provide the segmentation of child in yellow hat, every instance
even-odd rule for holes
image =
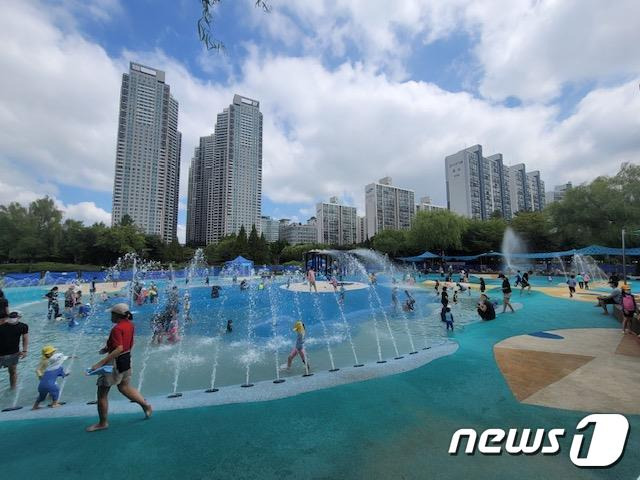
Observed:
[[[302,321],[297,321],[294,325],[293,329],[297,334],[296,343],[294,347],[288,357],[287,362],[287,369],[291,368],[292,362],[296,355],[300,355],[300,357],[307,370],[309,369],[309,366],[304,348],[304,344],[306,332],[305,326]]]
[[[57,352],[55,347],[48,345],[42,348],[42,358],[36,370],[39,380],[38,391],[39,395],[32,408],[34,410],[40,409],[39,404],[45,400],[48,394],[52,400],[51,407],[57,407],[61,405],[58,401],[59,393],[59,388],[56,382],[58,377],[64,377],[68,375],[61,366],[68,357]]]

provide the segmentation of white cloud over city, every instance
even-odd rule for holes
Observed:
[[[9,2],[0,18],[0,68],[0,167],[13,176],[4,176],[0,202],[27,201],[47,193],[65,204],[65,215],[87,222],[109,221],[109,213],[87,198],[85,202],[64,203],[65,185],[108,193],[112,187],[120,80],[132,59],[167,71],[167,81],[180,105],[179,128],[182,132],[181,198],[185,203],[188,166],[199,136],[212,133],[216,114],[229,104],[234,92],[260,100],[264,116],[263,193],[284,212],[287,204],[311,203],[333,195],[348,197],[362,210],[365,184],[389,174],[396,184],[416,189],[416,196],[430,195],[439,203],[444,202],[444,156],[480,142],[488,154],[502,152],[508,164],[526,162],[531,169],[539,169],[548,186],[567,181],[584,182],[602,174],[614,174],[622,162],[637,161],[640,150],[640,56],[625,53],[640,42],[640,32],[629,19],[640,15],[640,4],[629,2],[452,2],[403,1],[391,8],[388,2],[334,0],[330,2],[273,2],[273,14],[266,15],[251,9],[254,24],[283,45],[303,45],[303,55],[291,56],[268,46],[248,46],[250,54],[230,83],[218,84],[195,76],[184,61],[158,49],[143,52],[130,45],[114,55],[81,33],[72,23],[32,2]],[[452,93],[432,83],[411,79],[405,62],[413,48],[446,37],[456,30],[464,30],[477,39],[472,51],[476,63],[468,66],[477,90]],[[566,86],[590,81],[594,86],[568,115],[562,115],[555,101]],[[112,2],[101,20],[124,14],[117,2]],[[519,97],[522,106],[507,109],[500,101],[508,97]],[[77,15],[78,4],[69,2],[67,16]],[[349,49],[358,51],[358,58],[345,54]],[[334,58],[330,65],[322,59],[323,54]],[[296,207],[288,216],[301,215]]]

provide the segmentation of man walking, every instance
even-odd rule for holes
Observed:
[[[20,359],[25,358],[28,352],[29,337],[27,324],[20,322],[21,315],[17,312],[12,312],[0,320],[0,368],[7,368],[9,372],[10,383],[10,387],[13,391],[17,385],[17,366]],[[20,340],[22,337],[22,350],[20,350]]]
[[[97,381],[97,400],[99,419],[98,423],[87,427],[86,431],[91,432],[108,428],[108,396],[111,386],[116,385],[121,393],[131,401],[140,405],[144,412],[146,418],[150,418],[152,411],[152,407],[130,383],[132,375],[131,362],[131,352],[134,341],[134,332],[133,317],[127,304],[121,303],[113,306],[111,310],[111,321],[116,324],[111,331],[105,347],[99,352],[108,355],[91,367],[92,372],[106,365],[112,365],[112,372],[100,375]]]

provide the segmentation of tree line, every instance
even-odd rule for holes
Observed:
[[[640,228],[640,165],[624,164],[616,175],[599,177],[590,183],[575,187],[567,192],[562,200],[551,204],[541,212],[519,212],[508,222],[496,213],[487,221],[467,219],[448,211],[418,212],[410,230],[405,231],[385,230],[360,246],[370,247],[393,256],[407,256],[429,251],[438,254],[444,251],[448,254],[473,254],[500,250],[505,229],[509,226],[523,239],[529,251],[552,251],[583,247],[592,244],[619,247],[621,242],[621,229],[626,227],[628,247],[640,246],[640,236],[632,234]],[[107,226],[101,222],[88,227],[76,220],[65,219],[51,198],[45,197],[24,206],[16,202],[0,207],[0,263],[30,263],[42,261],[103,266],[113,265],[119,256],[136,251],[141,257],[165,263],[184,263],[193,257],[194,249],[175,242],[166,245],[158,236],[144,234],[126,215],[117,226]],[[300,261],[304,252],[314,248],[330,248],[322,244],[290,245],[281,241],[270,243],[252,227],[248,235],[242,227],[238,234],[225,237],[216,244],[206,247],[205,252],[209,263],[218,264],[241,255],[259,264],[280,264]],[[333,247],[347,249],[357,245]]]

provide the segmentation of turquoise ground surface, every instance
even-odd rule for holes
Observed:
[[[611,469],[578,469],[569,461],[569,444],[576,425],[587,413],[532,406],[516,402],[493,359],[492,345],[514,335],[559,328],[618,327],[618,323],[589,304],[551,298],[537,292],[522,297],[523,309],[514,314],[499,315],[496,321],[467,326],[463,333],[453,335],[461,346],[456,353],[408,373],[310,393],[272,402],[221,406],[158,413],[149,421],[142,421],[141,415],[113,415],[110,430],[89,434],[82,430],[95,418],[78,418],[38,421],[0,422],[0,437],[5,447],[0,459],[2,478],[90,479],[95,478],[226,478],[249,479],[290,478],[338,479],[463,478],[595,478],[636,479],[640,473],[640,416],[627,416],[631,426],[625,457]],[[561,440],[562,451],[556,456],[515,456],[449,455],[447,451],[452,433],[459,428],[565,428],[569,437]]]

